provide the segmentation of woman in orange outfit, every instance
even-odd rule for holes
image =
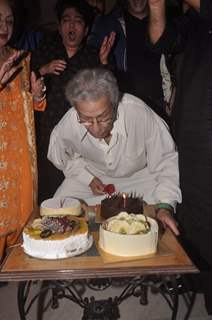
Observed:
[[[37,79],[33,73],[30,78],[29,61],[30,57],[25,53],[16,51],[7,45],[12,35],[14,22],[13,8],[9,1],[4,0],[0,2],[0,262],[5,254],[5,249],[15,243],[36,204],[36,178],[37,174],[36,169],[36,155],[34,125],[34,109],[41,111],[45,109],[45,102],[44,87],[41,79]]]

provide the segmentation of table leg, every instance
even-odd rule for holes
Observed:
[[[173,302],[172,309],[172,316],[171,320],[176,320],[177,318],[178,309],[179,303],[179,299],[178,288],[176,276],[171,276],[170,278],[173,288],[172,295],[171,297]]]
[[[50,306],[54,309],[59,308],[59,301],[64,298],[65,298],[79,305],[83,310],[83,320],[97,319],[114,320],[119,319],[119,305],[132,295],[140,299],[140,304],[144,305],[148,305],[148,292],[149,288],[153,293],[160,293],[165,300],[172,311],[171,320],[176,320],[178,311],[179,301],[179,290],[178,277],[175,275],[163,276],[145,276],[130,278],[125,278],[121,279],[111,278],[84,280],[78,280],[78,282],[81,286],[81,290],[77,289],[76,281],[70,280],[64,281],[58,280],[42,281],[39,289],[36,293],[31,290],[33,286],[33,282],[31,281],[20,282],[18,290],[18,307],[21,320],[26,320],[30,310],[35,301],[37,301],[37,320],[43,320],[44,311]],[[96,291],[105,290],[115,283],[120,283],[120,285],[123,289],[119,296],[111,297],[105,300],[97,300],[93,297],[89,298],[83,297],[86,287]],[[187,310],[184,320],[188,319],[194,303],[195,295],[190,292],[188,292],[183,295],[188,309]],[[50,298],[48,295],[48,304],[46,299],[49,292],[51,293]]]
[[[18,307],[20,318],[22,320],[26,320],[27,310],[26,312],[25,305],[30,289],[31,283],[31,281],[23,281],[25,282],[20,282],[18,288],[18,292],[17,297]]]

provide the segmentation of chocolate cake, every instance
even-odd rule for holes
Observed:
[[[107,219],[114,216],[123,211],[130,213],[139,214],[143,213],[143,199],[132,194],[125,194],[126,196],[126,200],[124,200],[123,195],[124,194],[114,194],[114,195],[106,197],[105,199],[101,201],[101,216],[106,219]]]

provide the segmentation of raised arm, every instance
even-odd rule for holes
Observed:
[[[190,10],[185,14],[180,15],[178,18],[168,21],[166,18],[165,0],[148,0],[149,6],[149,38],[152,45],[152,50],[158,53],[163,54],[176,54],[182,52],[186,46],[189,38],[192,34],[195,28],[197,16],[194,16]]]
[[[166,15],[165,4],[165,0],[148,0],[149,8],[149,34],[151,42],[154,44],[157,42],[163,33],[165,29],[166,25]]]
[[[200,0],[185,0],[185,3],[189,5],[189,6],[193,8],[197,11],[201,10],[200,9]]]
[[[165,29],[166,25],[166,14],[165,5],[166,1],[164,0],[148,0],[149,8],[149,29],[150,39],[153,44],[155,44],[159,39],[163,33]],[[194,9],[199,12],[200,12],[200,14],[206,17],[212,17],[212,4],[210,0],[185,0],[185,3],[190,7]]]

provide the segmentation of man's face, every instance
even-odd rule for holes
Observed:
[[[147,0],[128,0],[128,6],[129,12],[133,15],[141,14],[142,13],[146,10],[147,4]]]
[[[2,2],[1,4],[0,2],[0,48],[1,48],[7,44],[11,37],[12,36],[13,28],[14,21],[12,12],[11,10],[6,3]]]
[[[65,48],[79,48],[80,45],[84,37],[86,36],[87,32],[87,28],[85,24],[85,22],[81,14],[74,8],[67,8],[63,13],[62,18],[59,25],[59,31],[62,37]]]
[[[76,103],[75,107],[77,111],[79,119],[79,122],[86,127],[87,131],[94,137],[100,139],[104,139],[110,136],[110,133],[112,129],[113,125],[113,112],[111,104],[109,99],[107,96],[103,96],[103,97],[96,101],[81,101],[77,103]]]

